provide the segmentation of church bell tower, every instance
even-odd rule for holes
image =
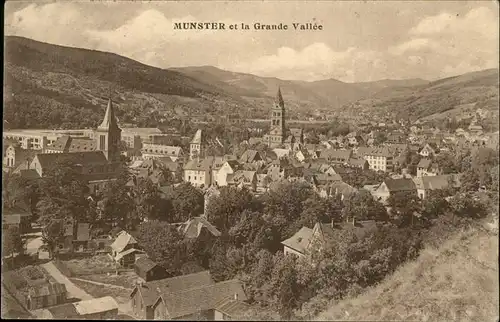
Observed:
[[[106,157],[109,162],[116,162],[120,160],[120,152],[121,130],[118,125],[113,106],[111,98],[109,98],[107,107],[106,112],[104,118],[102,122],[98,127],[95,133],[96,146],[96,150],[103,151]]]

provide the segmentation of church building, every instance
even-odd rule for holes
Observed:
[[[102,122],[95,131],[93,142],[72,142],[59,150],[58,141],[54,142],[54,146],[48,149],[49,153],[37,153],[26,171],[34,173],[31,177],[44,177],[51,168],[60,161],[67,160],[71,160],[76,162],[88,184],[91,192],[95,193],[102,189],[106,183],[116,178],[120,164],[121,153],[120,148],[121,134],[121,130],[118,124],[111,99],[109,99],[104,118]],[[92,139],[84,139],[91,141]]]
[[[290,149],[294,146],[295,143],[302,144],[304,143],[303,133],[303,129],[293,128],[289,129],[286,125],[286,114],[284,101],[279,87],[274,104],[271,109],[271,116],[270,114],[271,125],[270,132],[265,137],[269,147],[274,148],[283,147]]]

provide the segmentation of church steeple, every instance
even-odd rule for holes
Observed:
[[[281,92],[280,87],[278,87],[277,96],[276,94],[275,104],[281,107],[284,107],[284,102]]]
[[[96,141],[97,150],[103,151],[108,161],[114,162],[119,160],[120,156],[120,152],[121,130],[118,125],[113,106],[111,98],[109,98],[104,118],[101,124],[97,128],[95,137]]]
[[[111,98],[109,98],[104,118],[102,122],[99,126],[98,128],[101,129],[119,129],[112,102]]]
[[[286,133],[285,114],[285,107],[283,98],[281,93],[280,86],[278,89],[275,100],[274,105],[272,106],[270,118],[271,120],[271,131],[269,135],[269,147],[278,146],[282,144],[285,140]]]

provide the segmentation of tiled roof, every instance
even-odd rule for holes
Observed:
[[[220,231],[203,217],[194,217],[189,220],[178,227],[183,231],[185,238],[198,238],[203,228],[206,228],[212,235],[217,236],[221,235]]]
[[[135,266],[137,266],[142,272],[146,272],[150,270],[156,266],[157,264],[149,258],[147,257],[139,257],[135,262]]]
[[[261,159],[259,154],[258,151],[249,149],[244,152],[240,158],[240,161],[243,163],[251,163],[255,161],[256,161],[257,158]]]
[[[42,153],[35,155],[43,169],[47,169],[53,166],[57,162],[67,160],[74,160],[78,163],[83,165],[98,164],[107,164],[107,159],[102,151],[91,151],[87,152],[83,152],[61,153]]]
[[[88,223],[79,223],[77,226],[77,241],[86,241],[90,240],[90,224]]]
[[[145,306],[152,306],[161,295],[167,293],[175,293],[180,292],[194,288],[202,287],[200,286],[215,284],[211,277],[209,271],[203,271],[196,273],[148,282],[138,286],[133,290],[138,290],[141,294],[144,300]]]
[[[114,298],[110,296],[104,296],[106,297],[96,298],[92,299],[73,303],[79,315],[88,315],[98,313],[107,312],[113,310],[118,310],[118,305]]]
[[[422,168],[427,169],[429,168],[432,162],[432,160],[424,158],[422,158],[419,162],[417,166],[418,168]]]
[[[334,225],[334,229],[339,229],[348,230],[354,233],[358,239],[362,239],[363,238],[369,234],[377,230],[378,228],[376,221],[370,220],[368,221],[355,221],[355,222],[354,226],[352,222],[346,222],[335,224]]]
[[[193,138],[190,143],[193,144],[202,144],[203,140],[202,130],[200,129],[198,129],[195,134]]]
[[[416,190],[416,187],[414,183],[411,179],[402,178],[400,179],[387,179],[384,181],[386,185],[390,192],[392,192],[409,191]]]
[[[300,230],[291,237],[281,242],[282,244],[299,252],[304,253],[309,243],[312,236],[313,230],[307,227],[302,227]]]
[[[65,284],[59,283],[46,283],[39,285],[35,286],[31,286],[28,291],[28,295],[32,297],[37,297],[60,294],[64,294],[67,292]]]
[[[415,178],[414,179],[415,184],[418,189],[435,190],[444,189],[449,187],[451,182],[453,186],[458,187],[460,186],[460,181],[457,175],[450,174],[448,175],[426,176]]]
[[[349,160],[352,154],[352,150],[341,150],[331,149],[327,149],[322,151],[321,152],[320,156],[321,158],[330,159],[334,159],[338,158],[344,160]]]
[[[239,300],[245,301],[247,298],[243,290],[241,283],[237,280],[228,280],[216,284],[208,285],[197,288],[186,290],[181,292],[169,293],[163,293],[161,297],[171,319],[179,318],[185,316],[195,313],[207,310],[214,309],[218,303],[227,298],[236,294]]]
[[[122,231],[117,237],[111,246],[113,250],[117,252],[121,252],[128,244],[137,244],[137,241],[128,233],[124,231]]]
[[[228,297],[216,305],[215,309],[220,312],[227,315],[232,318],[244,316],[243,315],[250,309],[250,305],[247,304],[241,301],[234,299],[234,297]]]
[[[242,183],[249,183],[253,182],[254,178],[256,178],[256,171],[240,170],[239,170],[232,174],[233,175],[228,176],[228,181],[235,184]]]
[[[115,260],[119,260],[126,256],[130,254],[137,253],[144,253],[143,251],[138,249],[132,248],[131,248],[127,250],[119,253],[116,255]]]

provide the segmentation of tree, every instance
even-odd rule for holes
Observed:
[[[241,189],[233,187],[221,187],[219,195],[214,196],[207,208],[207,216],[212,223],[223,232],[228,232],[230,228],[236,224],[241,216],[242,212],[246,210],[255,211],[259,210],[260,206],[253,197],[251,193],[245,188]]]
[[[171,195],[167,195],[166,198],[171,201],[172,209],[172,214],[171,218],[165,219],[170,222],[183,222],[195,216],[198,216],[203,213],[204,199],[203,195],[200,190],[196,188],[189,183],[183,183],[173,188]]]
[[[400,191],[402,192],[391,193],[390,197],[387,200],[388,206],[391,208],[390,213],[393,219],[400,223],[402,225],[414,224],[415,216],[420,214],[421,207],[420,200],[415,192],[411,191]]]
[[[65,224],[68,223],[63,219],[58,218],[50,221],[42,227],[42,239],[48,250],[51,258],[53,258],[57,249],[58,245],[64,241]]]
[[[160,192],[157,186],[152,183],[151,180],[143,178],[138,178],[135,186],[133,190],[133,198],[136,212],[139,220],[149,219],[150,220],[154,220],[160,218],[162,215],[162,200],[160,197]]]
[[[89,192],[86,181],[83,178],[81,168],[75,159],[68,158],[57,162],[47,171],[46,175],[42,180],[40,190],[42,194],[37,206],[40,216],[39,220],[42,225],[46,225],[55,219],[71,218],[78,221],[89,222],[94,218],[89,218],[91,214],[89,204],[87,197]]]
[[[167,270],[171,274],[175,276],[181,274],[181,268],[183,264],[189,260],[190,256],[188,249],[183,237],[176,227],[166,222],[154,221],[150,221],[141,223],[138,228],[137,238],[146,253],[156,262]]]
[[[321,198],[318,194],[314,194],[304,201],[304,209],[299,218],[298,223],[299,228],[305,226],[312,228],[317,222],[321,222],[321,223],[334,221],[335,222],[341,221],[341,214],[342,206],[341,201],[335,197]]]
[[[388,216],[385,207],[380,203],[374,200],[372,196],[367,190],[361,189],[356,193],[349,195],[344,201],[344,207],[342,211],[343,218],[346,219],[355,217],[358,220],[371,220],[384,221],[388,220]]]
[[[2,237],[2,250],[3,254],[8,254],[12,257],[12,261],[14,264],[14,254],[16,253],[20,254],[23,250],[23,243],[20,231],[18,227],[14,226],[9,226],[8,228],[3,230]]]
[[[270,294],[277,309],[282,319],[289,319],[292,315],[293,309],[298,308],[298,299],[300,295],[300,290],[297,281],[296,260],[295,256],[284,256],[279,252],[275,257],[275,264],[272,273],[270,284],[271,285]]]
[[[308,198],[315,194],[310,185],[303,183],[284,183],[275,190],[268,191],[264,197],[266,220],[279,229],[282,240],[285,239],[289,233],[289,226],[295,223],[300,217],[305,208],[304,203]]]
[[[431,190],[426,197],[422,202],[422,214],[424,219],[428,220],[437,218],[439,216],[445,214],[449,210],[450,206],[446,199],[445,199],[448,195],[447,191],[443,190]]]
[[[102,215],[98,222],[103,226],[106,226],[110,228],[116,225],[124,228],[133,230],[140,222],[140,220],[135,211],[132,189],[128,184],[131,178],[127,173],[123,173],[116,179],[118,180],[109,183],[105,188],[101,196],[100,204],[100,208]]]
[[[461,218],[470,219],[476,219],[485,217],[487,214],[487,208],[474,194],[470,193],[458,193],[450,199],[449,203],[452,212],[454,216]]]

